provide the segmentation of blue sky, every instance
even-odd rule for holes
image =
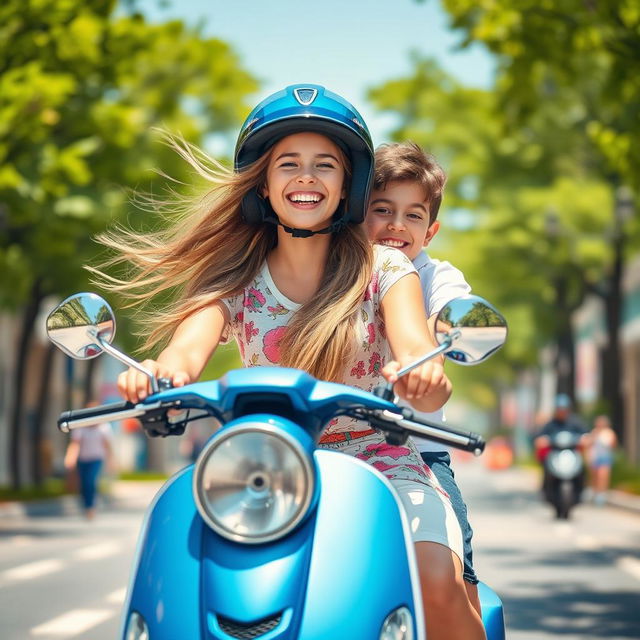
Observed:
[[[367,89],[390,79],[401,77],[411,72],[410,54],[412,50],[437,59],[443,67],[466,85],[488,88],[493,83],[494,61],[478,46],[462,51],[456,49],[461,37],[447,29],[447,17],[436,0],[419,3],[409,0],[324,0],[313,2],[302,0],[176,0],[165,6],[157,0],[138,0],[137,5],[151,21],[179,18],[191,24],[204,21],[204,34],[221,38],[231,44],[248,70],[260,79],[262,88],[255,101],[289,84],[307,82],[321,84],[343,96],[357,107],[370,127],[376,145],[385,140],[393,121],[373,110],[366,101]]]

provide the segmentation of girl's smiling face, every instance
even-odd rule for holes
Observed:
[[[274,146],[267,169],[266,184],[261,194],[269,200],[281,223],[291,227],[312,230],[319,230],[326,227],[345,195],[344,182],[346,169],[344,155],[336,144],[323,135],[307,132],[286,136]]]

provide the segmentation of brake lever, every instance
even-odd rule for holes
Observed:
[[[393,446],[401,446],[405,444],[410,433],[398,423],[403,419],[412,419],[413,413],[410,409],[402,407],[396,407],[398,414],[388,410],[370,409],[357,409],[350,413],[351,417],[362,420],[367,421],[370,425],[384,433],[386,441]]]

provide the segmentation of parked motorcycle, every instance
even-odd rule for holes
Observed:
[[[572,508],[580,501],[580,497],[584,484],[584,477],[585,473],[581,441],[584,434],[564,428],[548,436],[549,443],[540,453],[543,460],[544,470],[544,483],[545,497],[554,508],[558,519],[568,519]]]
[[[157,379],[141,365],[112,346],[116,323],[109,305],[95,294],[83,293],[69,297],[50,314],[47,323],[49,338],[71,357],[87,360],[105,352],[149,375],[153,394],[137,404],[122,402],[62,413],[57,425],[64,432],[106,421],[137,417],[151,436],[181,435],[189,421],[214,415],[223,425],[206,443],[195,464],[187,466],[167,481],[148,508],[139,541],[123,614],[121,637],[125,640],[233,640],[249,638],[264,640],[347,638],[369,640],[419,640],[425,637],[420,589],[410,530],[404,510],[390,482],[373,467],[353,457],[317,448],[317,441],[330,420],[340,414],[357,418],[382,431],[391,443],[404,443],[409,435],[424,437],[479,454],[485,446],[481,436],[414,419],[410,411],[393,404],[393,388],[388,384],[370,393],[348,386],[316,380],[302,371],[284,368],[250,368],[230,372],[219,380],[172,388],[169,380]],[[482,361],[502,345],[508,331],[503,317],[483,299],[471,296],[454,300],[441,311],[436,328],[439,347],[401,371],[400,376],[440,353],[468,366]],[[489,586],[479,585],[483,619],[489,640],[505,640],[502,602]]]

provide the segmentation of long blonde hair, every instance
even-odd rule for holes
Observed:
[[[270,151],[241,172],[233,172],[182,139],[168,137],[168,142],[210,185],[205,194],[192,197],[174,195],[173,199],[162,201],[149,197],[142,198],[142,206],[169,219],[167,226],[158,232],[141,233],[119,226],[97,236],[97,240],[112,251],[113,255],[98,267],[87,267],[92,274],[94,283],[129,300],[128,306],[136,306],[148,300],[150,294],[170,293],[175,294],[163,311],[141,311],[143,347],[147,349],[167,342],[179,324],[192,314],[218,300],[238,294],[254,280],[269,252],[277,245],[277,228],[274,224],[249,225],[241,219],[241,201],[251,189],[264,186]],[[333,235],[323,277],[318,292],[295,313],[280,344],[281,365],[302,369],[320,379],[344,382],[344,372],[356,345],[355,321],[372,273],[373,254],[362,225],[348,225]],[[119,276],[105,273],[112,266],[128,266],[128,273]]]

